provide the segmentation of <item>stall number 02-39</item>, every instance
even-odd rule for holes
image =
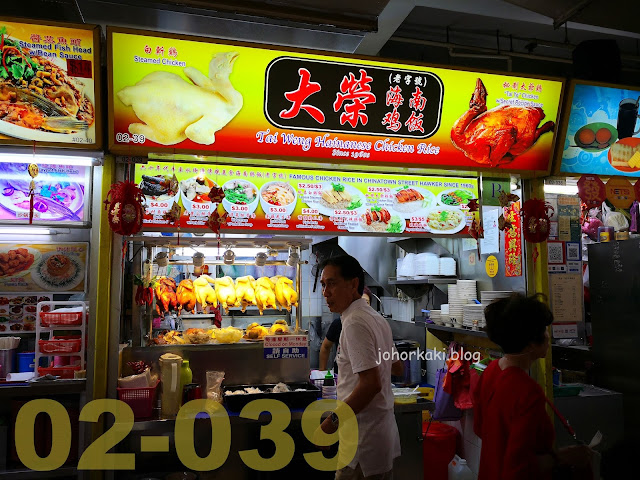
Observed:
[[[17,414],[15,426],[15,447],[21,462],[28,468],[35,471],[52,471],[61,467],[69,456],[72,434],[69,416],[66,409],[58,402],[48,399],[36,399],[25,404]],[[228,413],[221,404],[212,400],[198,399],[184,404],[177,415],[174,430],[176,452],[183,465],[188,469],[196,471],[210,471],[221,467],[226,461],[230,452],[231,438],[231,427]],[[327,459],[321,451],[302,454],[312,468],[323,471],[334,471],[348,465],[355,455],[358,441],[358,429],[355,415],[349,406],[338,400],[322,399],[311,404],[302,412],[301,427],[306,438],[318,447],[327,447],[336,443],[339,436],[343,445],[334,457]],[[97,423],[103,413],[111,413],[115,419],[113,425],[85,449],[78,463],[78,470],[135,470],[135,453],[107,453],[120,442],[132,431],[134,424],[134,413],[126,403],[116,399],[98,399],[86,404],[80,413],[79,421]],[[263,412],[271,413],[271,422],[261,425],[260,440],[272,440],[276,448],[274,455],[268,458],[261,457],[257,449],[243,450],[238,453],[247,467],[260,471],[277,471],[288,465],[294,456],[295,446],[293,438],[284,431],[291,422],[291,411],[282,401],[270,399],[260,399],[248,403],[238,415],[242,418],[257,420]],[[47,457],[39,457],[34,444],[34,426],[36,418],[41,412],[48,415],[51,421],[54,441]],[[212,445],[210,452],[205,458],[196,453],[194,443],[194,426],[196,415],[201,412],[208,414],[211,423]],[[142,436],[140,448],[142,452],[169,452],[169,436]],[[335,411],[339,420],[338,430],[331,434],[324,433],[319,427],[323,413]]]

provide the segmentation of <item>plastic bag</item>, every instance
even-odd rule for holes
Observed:
[[[217,402],[221,404],[223,400],[221,388],[221,384],[224,379],[224,372],[218,371],[206,371],[206,398]]]
[[[443,383],[447,372],[447,368],[437,369],[436,380],[436,386],[434,398],[435,408],[432,414],[433,419],[450,421],[459,420],[462,416],[462,410],[461,410],[455,406],[453,396],[443,390]]]
[[[627,218],[621,213],[613,211],[604,201],[602,205],[603,215],[603,222],[605,226],[613,227],[615,231],[620,231],[628,229],[629,225]]]

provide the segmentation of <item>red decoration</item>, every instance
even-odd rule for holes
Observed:
[[[117,233],[124,236],[132,235],[140,231],[142,227],[144,209],[142,205],[144,201],[144,196],[142,192],[134,182],[124,181],[112,185],[105,201],[105,207],[108,212],[108,219],[109,225],[113,232]]]
[[[522,261],[521,238],[520,203],[516,202],[508,208],[506,213],[507,221],[512,227],[505,231],[504,237],[505,247],[505,277],[514,277],[522,275]]]
[[[221,215],[219,213],[217,208],[211,214],[207,220],[207,224],[212,231],[219,235],[221,227],[226,223],[228,215],[226,211]]]
[[[223,199],[225,196],[224,190],[219,187],[216,186],[212,187],[208,195],[212,203],[216,204],[221,203]]]
[[[589,208],[600,207],[606,197],[606,189],[604,184],[599,177],[592,175],[583,175],[577,182],[579,196],[582,201]]]
[[[479,203],[478,199],[472,199],[468,202],[469,212],[475,212],[479,210]]]
[[[550,228],[550,217],[555,210],[551,205],[543,200],[534,198],[526,201],[523,206],[522,211],[524,219],[524,236],[526,240],[532,243],[537,243],[545,241],[548,237]]]

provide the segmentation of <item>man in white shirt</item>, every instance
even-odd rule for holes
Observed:
[[[350,464],[336,472],[336,480],[390,480],[392,476],[393,460],[400,455],[400,441],[394,414],[394,402],[391,386],[391,374],[402,374],[402,361],[391,362],[391,354],[394,350],[392,333],[388,322],[361,298],[364,288],[364,271],[356,259],[347,255],[328,259],[322,265],[321,282],[324,296],[330,311],[341,314],[342,328],[337,356],[338,372],[338,399],[348,404],[356,415],[359,435],[357,451]],[[335,416],[329,416],[320,427],[326,433],[336,432]]]

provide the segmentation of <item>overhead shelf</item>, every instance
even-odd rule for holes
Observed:
[[[389,278],[389,284],[396,285],[408,285],[439,284],[455,284],[458,280],[457,276],[427,276],[422,278],[416,279],[405,279]]]
[[[474,330],[463,328],[454,327],[450,327],[442,325],[432,324],[427,324],[426,327],[429,330],[433,330],[451,333],[456,334],[461,334],[474,336],[488,338],[488,336],[486,332],[482,330]]]

